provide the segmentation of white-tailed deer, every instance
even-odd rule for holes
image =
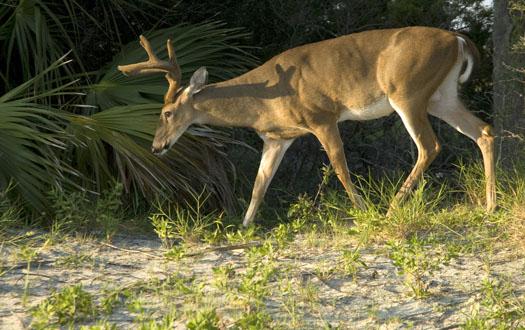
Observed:
[[[246,227],[253,221],[265,193],[286,151],[297,137],[310,133],[316,136],[327,153],[338,177],[355,206],[363,208],[364,203],[351,181],[337,124],[346,120],[370,120],[386,116],[394,112],[398,114],[419,151],[416,164],[392,202],[391,208],[395,207],[413,187],[440,150],[440,145],[429,122],[429,114],[438,117],[477,143],[483,156],[486,181],[486,209],[491,212],[496,206],[493,138],[490,126],[465,109],[458,96],[458,85],[468,79],[479,54],[472,41],[460,34],[433,28],[421,27],[409,27],[397,29],[377,30],[353,34],[293,48],[274,57],[262,65],[238,77],[223,82],[207,85],[207,70],[201,67],[193,74],[188,87],[181,87],[181,77],[171,42],[167,42],[169,61],[158,60],[146,38],[141,36],[141,42],[150,59],[141,63],[119,66],[119,70],[126,74],[165,72],[169,84],[152,147],[154,153],[161,154],[171,147],[191,124],[204,124],[253,128],[264,141],[263,152],[250,203],[243,222]]]

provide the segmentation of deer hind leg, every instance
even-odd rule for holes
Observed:
[[[286,151],[294,140],[276,140],[265,138],[264,143],[262,156],[260,164],[254,185],[251,200],[243,221],[243,226],[247,226],[253,222],[257,211],[263,199],[267,189]]]
[[[394,208],[398,206],[421,178],[424,172],[436,157],[440,150],[440,145],[432,128],[426,111],[426,106],[410,106],[412,105],[399,106],[391,101],[392,105],[401,118],[404,125],[417,147],[418,151],[418,157],[416,163],[411,172],[392,201],[389,209],[387,215],[391,214]]]
[[[441,119],[453,127],[461,133],[467,136],[476,142],[481,151],[484,163],[486,194],[486,208],[488,212],[492,212],[496,206],[496,189],[495,166],[494,143],[494,138],[491,126],[480,119],[467,110],[459,99],[453,98],[449,104],[437,103],[432,103],[429,109],[430,114]]]
[[[344,152],[343,144],[341,140],[337,124],[324,126],[314,132],[314,133],[324,148],[335,171],[338,178],[344,187],[351,201],[355,207],[363,210],[365,209],[365,205],[364,201],[355,188],[351,180]]]

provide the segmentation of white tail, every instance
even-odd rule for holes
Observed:
[[[473,56],[466,48],[467,44],[466,40],[462,37],[458,36],[459,46],[459,50],[460,54],[462,54],[464,59],[467,63],[467,65],[464,71],[459,77],[459,79],[458,79],[460,83],[464,83],[469,79],[473,69],[474,65],[474,60]]]

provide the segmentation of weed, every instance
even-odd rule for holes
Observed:
[[[347,250],[343,251],[342,255],[339,261],[340,263],[340,267],[344,274],[353,277],[355,277],[359,269],[363,267],[366,268],[367,266],[365,262],[362,259],[359,249],[355,248],[354,250]]]
[[[145,310],[143,306],[143,302],[138,298],[137,297],[133,297],[133,298],[128,301],[127,301],[126,305],[127,309],[130,313],[139,314],[139,316],[142,316],[144,314]]]
[[[122,218],[122,214],[120,212],[122,205],[121,197],[123,190],[123,183],[115,182],[112,189],[103,192],[96,203],[94,219],[96,224],[100,225],[103,229],[106,240],[110,241],[117,231],[118,230],[118,226]]]
[[[269,283],[270,281],[276,273],[277,269],[273,260],[274,254],[273,245],[268,240],[262,246],[252,248],[248,251],[246,256],[247,262],[245,273],[241,277],[236,291],[241,295],[235,299],[237,299],[246,306],[250,306],[254,305],[257,308],[262,305],[262,301],[270,292]]]
[[[423,298],[429,295],[428,287],[426,278],[432,275],[435,270],[439,269],[442,264],[448,262],[450,256],[441,256],[426,249],[422,241],[417,239],[417,237],[414,237],[406,243],[401,243],[396,241],[392,241],[388,243],[390,251],[390,257],[401,274],[405,275],[405,283],[411,290],[413,295],[417,298]]]
[[[322,180],[313,199],[305,194],[299,196],[298,200],[290,205],[287,216],[292,222],[295,231],[302,229],[307,224],[313,224],[321,230],[334,231],[339,225],[339,221],[342,215],[347,215],[347,211],[350,207],[346,199],[342,199],[339,191],[329,190],[328,186],[335,173],[333,169],[330,165],[325,165],[321,168],[322,176]]]
[[[512,291],[512,287],[509,282],[500,281],[491,279],[485,279],[482,284],[482,291],[483,299],[472,307],[471,314],[463,326],[464,329],[517,329],[525,327],[525,301],[514,296]]]
[[[84,325],[80,327],[80,330],[117,330],[117,326],[114,324],[112,324],[105,320],[101,321],[100,321],[93,325],[89,325],[89,326]]]
[[[177,316],[176,312],[172,311],[166,315],[158,322],[154,320],[147,320],[142,322],[139,327],[140,330],[170,330],[175,328],[175,322],[177,318]]]
[[[324,261],[319,264],[317,264],[314,270],[314,272],[316,276],[320,280],[324,282],[329,280],[333,277],[336,272],[336,268],[330,263],[326,261]]]
[[[51,239],[58,238],[65,234],[69,234],[74,231],[87,226],[90,217],[89,213],[91,209],[90,207],[86,207],[87,199],[85,192],[76,192],[68,194],[62,191],[57,190],[53,190],[50,197],[52,204],[52,208],[54,212],[54,217],[51,226]]]
[[[342,326],[340,324],[336,325],[334,325],[326,321],[324,321],[324,324],[323,329],[326,330],[337,330],[342,329]]]
[[[232,329],[239,330],[243,330],[247,329],[252,330],[258,330],[271,329],[272,319],[269,314],[262,310],[251,311],[242,313],[235,323]]]
[[[93,265],[94,264],[94,260],[92,256],[80,253],[76,253],[69,255],[60,257],[55,260],[54,265],[58,267],[75,268],[85,264],[89,264]]]
[[[290,324],[292,328],[298,328],[301,322],[300,317],[298,310],[299,308],[297,298],[295,294],[297,290],[292,280],[284,278],[279,281],[279,291],[281,295],[282,299],[281,306],[286,312],[290,318]]]
[[[160,282],[160,288],[164,290],[170,291],[174,291],[179,294],[202,296],[204,291],[202,291],[204,284],[202,283],[198,283],[194,277],[187,277],[180,275],[175,274],[169,276],[165,279]],[[154,284],[153,286],[159,286]]]
[[[97,200],[90,200],[85,192],[76,192],[68,194],[62,191],[56,190],[52,191],[50,198],[53,203],[54,218],[51,224],[50,237],[51,242],[59,240],[64,236],[76,232],[93,228],[102,227],[105,238],[109,241],[117,231],[117,227],[122,218],[121,209],[122,204],[120,199],[122,194],[123,188],[121,183],[116,182],[111,190],[104,191]]]
[[[131,297],[131,292],[128,290],[107,290],[104,294],[103,298],[100,301],[100,305],[99,307],[102,312],[108,315],[112,314],[115,308],[124,304],[127,298]]]
[[[10,184],[2,191],[0,191],[0,239],[5,240],[9,229],[19,225],[22,213],[22,209],[14,204],[7,196],[14,187],[14,184]]]
[[[197,311],[189,320],[186,326],[190,330],[220,330],[220,321],[215,309],[213,308],[208,308],[201,310]]]
[[[162,205],[162,203],[157,203],[157,211],[149,216],[149,218],[157,234],[166,248],[170,248],[174,245],[176,238],[183,241],[196,243],[203,239],[209,229],[212,225],[220,223],[223,215],[222,213],[218,214],[216,212],[204,213],[204,206],[210,195],[204,195],[204,191],[199,194],[193,195],[193,203],[186,202],[186,209],[179,206],[172,208]]]
[[[164,253],[164,257],[168,259],[168,260],[172,260],[176,261],[180,260],[184,257],[186,253],[186,249],[184,246],[180,245],[176,246],[172,246],[169,250]]]
[[[29,293],[29,279],[31,267],[31,263],[38,255],[38,251],[24,244],[18,253],[18,257],[25,261],[27,263],[26,272],[24,279],[23,305],[25,306],[27,303],[27,301]]]
[[[300,194],[296,202],[291,204],[288,211],[287,215],[289,219],[301,222],[302,223],[307,223],[312,222],[312,220],[315,215],[315,204],[313,199],[306,194]]]
[[[269,294],[269,290],[268,285],[271,276],[275,274],[276,269],[272,263],[268,264],[264,263],[254,265],[250,266],[246,271],[239,284],[238,290],[240,294],[244,294],[246,299],[250,303],[254,302],[257,304],[266,296]]]
[[[224,234],[225,237],[227,241],[228,242],[233,244],[238,243],[246,243],[253,240],[257,239],[257,234],[256,227],[254,226],[250,226],[247,228],[243,228],[231,231],[227,228]]]
[[[227,264],[212,268],[214,274],[213,283],[214,286],[219,289],[228,289],[230,286],[230,281],[234,278],[235,274],[235,272],[234,268],[232,264]]]
[[[467,199],[470,203],[475,205],[482,206],[485,200],[485,195],[484,172],[483,165],[480,163],[476,163],[467,165],[463,160],[460,160],[458,166],[458,181],[460,184],[460,188],[462,192],[464,192]]]
[[[386,228],[388,237],[393,238],[406,238],[415,234],[427,226],[428,220],[444,199],[444,193],[446,190],[444,183],[436,190],[429,187],[427,181],[423,181],[406,201],[399,206],[395,208],[388,219],[389,226]]]
[[[84,291],[81,285],[76,285],[63,288],[61,291],[52,293],[51,296],[36,306],[32,312],[33,319],[31,325],[35,329],[44,329],[56,324],[61,325],[71,324],[76,321],[89,319],[95,316],[97,312],[92,296],[88,292]]]
[[[292,227],[288,224],[286,224],[280,223],[276,228],[272,230],[272,235],[275,241],[280,248],[282,248],[288,243],[293,240],[294,236],[294,231]]]
[[[301,300],[303,302],[308,304],[312,307],[319,302],[319,289],[315,284],[310,281],[308,281],[299,286],[298,291],[298,296]]]

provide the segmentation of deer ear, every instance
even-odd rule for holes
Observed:
[[[188,88],[189,95],[193,95],[197,93],[206,85],[207,81],[208,73],[205,67],[201,67],[196,71],[195,71],[190,80],[190,84]]]

